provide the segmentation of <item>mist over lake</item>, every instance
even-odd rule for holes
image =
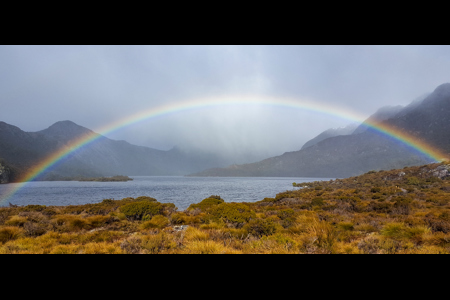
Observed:
[[[261,200],[267,197],[275,197],[277,193],[297,189],[292,186],[292,182],[307,182],[323,180],[327,181],[335,178],[307,178],[285,177],[195,177],[173,176],[130,176],[134,181],[122,182],[89,182],[67,181],[41,181],[29,182],[26,187],[21,189],[3,204],[27,205],[32,204],[61,206],[66,205],[76,205],[101,202],[104,198],[117,200],[128,197],[149,196],[155,198],[162,203],[174,203],[179,210],[183,210],[193,203],[197,203],[211,195],[219,195],[227,202],[253,202]],[[0,184],[0,197],[10,188],[18,183]]]

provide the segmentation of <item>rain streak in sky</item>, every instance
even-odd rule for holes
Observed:
[[[86,45],[72,46],[0,45],[0,120],[26,131],[40,131],[58,121],[69,120],[95,131],[99,128],[143,111],[169,104],[176,104],[203,98],[212,102],[221,97],[237,100],[241,97],[269,97],[274,100],[274,105],[239,105],[203,107],[171,113],[130,125],[106,135],[111,139],[128,141],[133,144],[164,150],[177,146],[183,149],[200,149],[229,156],[256,160],[300,149],[305,142],[329,128],[344,127],[353,121],[339,116],[276,105],[276,99],[308,100],[316,103],[318,107],[338,107],[367,117],[383,106],[407,105],[415,99],[433,91],[438,85],[450,81],[450,46],[392,45],[324,45],[318,46],[306,45],[290,46],[178,45],[168,46]]]

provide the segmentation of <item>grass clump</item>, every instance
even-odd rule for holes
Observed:
[[[149,220],[147,220],[143,223],[142,223],[140,228],[146,230],[144,229],[159,228],[163,228],[168,226],[170,222],[168,218],[162,215],[155,215]]]
[[[338,233],[335,227],[331,224],[325,221],[314,220],[308,227],[307,231],[313,238],[313,244],[317,245],[319,248],[324,249],[327,253],[331,253],[333,249],[334,244],[335,244]]]
[[[14,226],[7,226],[0,228],[0,243],[5,243],[11,240],[12,240],[16,239],[24,234],[24,230]]]
[[[16,226],[21,227],[29,220],[25,217],[17,215],[12,215],[5,223],[5,225],[12,226]]]

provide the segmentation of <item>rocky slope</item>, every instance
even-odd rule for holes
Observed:
[[[319,135],[305,143],[302,147],[301,150],[305,149],[314,145],[325,139],[341,135],[349,135],[353,133],[358,126],[360,124],[350,124],[345,127],[341,128],[332,128],[325,131],[319,134]]]

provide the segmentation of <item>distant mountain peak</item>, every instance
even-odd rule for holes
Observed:
[[[447,97],[450,96],[450,83],[446,83],[442,84],[437,87],[436,88],[433,93],[437,94],[438,95]]]
[[[70,120],[63,120],[65,121],[60,121],[56,122],[50,126],[49,127],[49,128],[53,128],[55,127],[59,128],[64,127],[64,128],[77,127],[83,127]]]
[[[89,129],[79,125],[69,120],[65,120],[63,121],[59,121],[50,126],[46,129],[38,132],[48,136],[63,136],[69,138],[73,138],[78,136],[92,133],[93,132]]]
[[[352,123],[344,127],[335,128],[331,128],[321,133],[317,136],[304,144],[301,149],[304,149],[312,146],[328,138],[337,136],[342,135],[347,135],[352,134],[359,124],[357,123]]]

